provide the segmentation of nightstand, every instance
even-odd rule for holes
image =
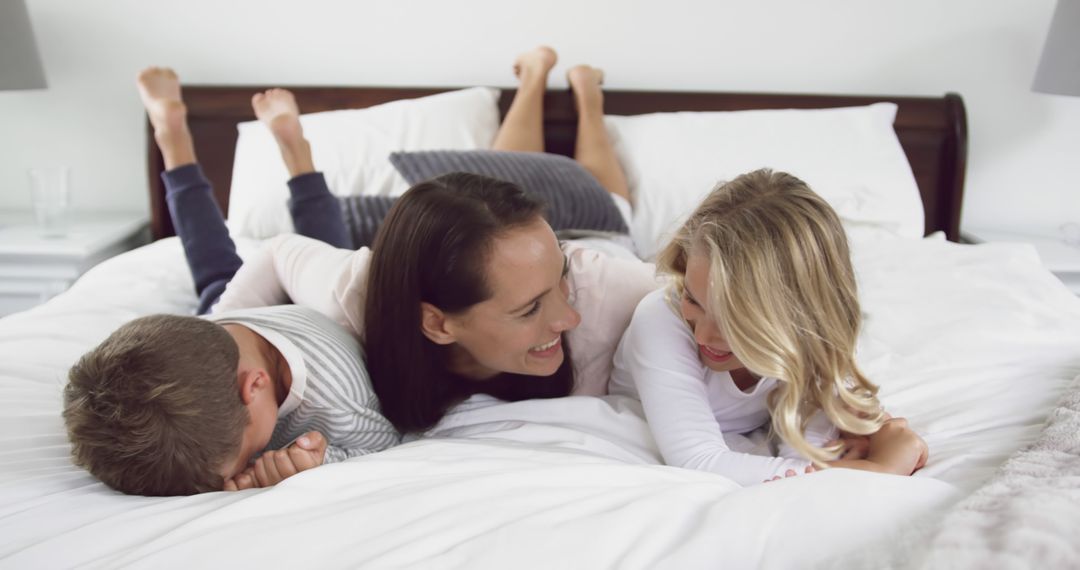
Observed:
[[[994,242],[1003,242],[1026,243],[1035,247],[1045,267],[1063,281],[1074,294],[1080,295],[1080,247],[1068,244],[1059,237],[989,229],[971,229],[962,232],[962,238],[971,243]]]
[[[149,242],[148,221],[145,215],[140,213],[72,213],[66,237],[42,237],[32,214],[27,212],[0,211],[0,317],[33,307],[64,291],[83,273],[103,260]]]

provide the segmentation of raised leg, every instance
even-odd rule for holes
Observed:
[[[557,53],[548,46],[540,46],[518,56],[514,65],[514,71],[519,80],[519,86],[509,110],[500,127],[493,144],[493,150],[540,152],[544,152],[543,115],[543,97],[546,90],[548,74],[557,61]]]
[[[227,230],[223,216],[214,199],[210,185],[196,163],[192,139],[186,123],[186,109],[182,100],[178,77],[171,69],[153,67],[143,70],[137,77],[137,86],[154,131],[154,135],[165,162],[166,172],[161,174],[166,187],[166,198],[172,220],[183,247],[199,299],[198,314],[208,313],[242,263]]]
[[[310,145],[303,135],[303,130],[299,118],[299,110],[293,94],[286,89],[271,89],[252,96],[252,106],[258,120],[265,124],[274,136],[289,174],[290,178],[315,171]]]
[[[310,145],[304,137],[297,104],[293,93],[283,89],[273,89],[253,95],[252,105],[257,118],[266,125],[273,135],[290,176],[288,183],[290,194],[288,205],[296,233],[317,239],[341,248],[352,248],[353,244],[344,222],[340,202],[328,189],[323,174],[315,171]]]
[[[176,74],[171,68],[151,67],[143,70],[137,75],[136,85],[154,131],[154,138],[163,156],[166,170],[171,170],[177,167],[197,162],[191,135],[186,122],[186,107],[182,100],[180,84]]]
[[[594,176],[608,192],[621,196],[629,202],[630,196],[626,177],[617,159],[603,122],[603,95],[601,87],[603,80],[603,71],[583,64],[568,70],[567,77],[573,92],[578,113],[578,128],[576,140],[575,159]]]
[[[224,219],[213,196],[210,184],[197,164],[191,163],[161,173],[166,189],[166,199],[173,224],[182,245],[199,300],[196,314],[204,314],[210,311],[243,263],[228,232]]]

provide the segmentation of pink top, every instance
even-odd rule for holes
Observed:
[[[222,311],[292,302],[315,309],[361,336],[363,331],[363,312],[371,250],[366,247],[356,250],[339,249],[314,239],[292,234],[271,238],[258,253],[247,260],[229,284],[213,311]],[[569,302],[581,316],[581,325],[567,333],[576,379],[573,395],[606,395],[616,348],[640,299],[663,284],[651,263],[619,258],[569,242],[563,242],[563,249],[569,259]]]

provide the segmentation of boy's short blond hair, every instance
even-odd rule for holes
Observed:
[[[171,315],[154,315],[136,319],[120,327],[96,348],[85,354],[70,371],[63,415],[73,447],[74,461],[112,488],[130,494],[163,496],[184,495],[223,489],[221,469],[227,459],[238,450],[249,416],[241,399],[237,381],[239,349],[224,327],[200,318]]]

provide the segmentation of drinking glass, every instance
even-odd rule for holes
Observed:
[[[68,227],[68,219],[70,199],[69,178],[70,169],[65,166],[30,168],[29,173],[31,184],[33,206],[39,230],[44,237],[62,237],[66,235]]]

